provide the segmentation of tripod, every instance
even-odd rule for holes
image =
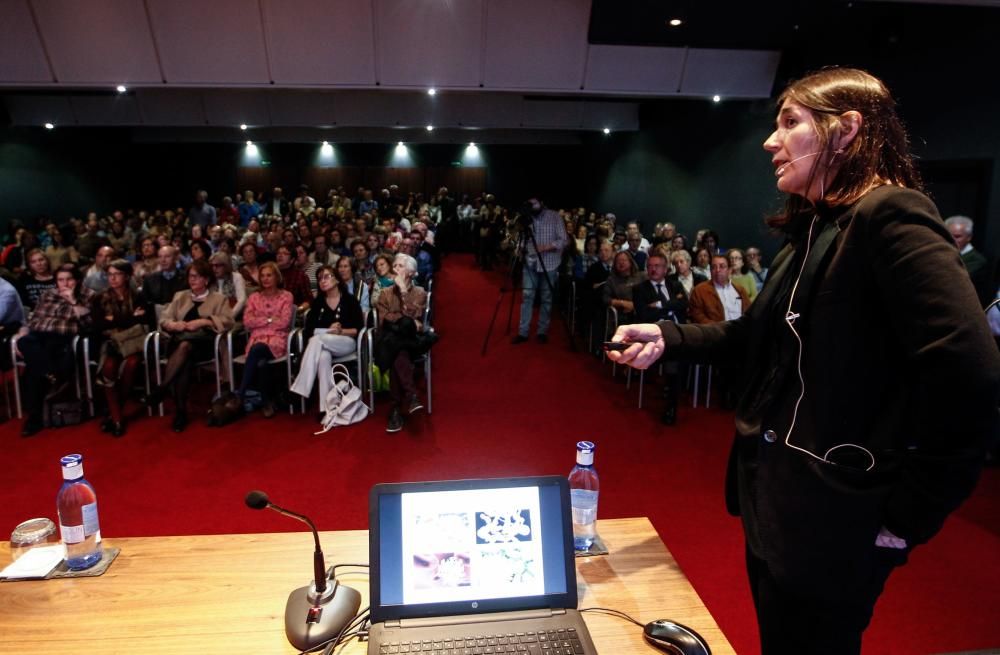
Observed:
[[[516,296],[520,286],[518,282],[518,274],[522,273],[524,265],[529,265],[524,256],[529,241],[534,249],[544,282],[548,286],[551,302],[555,301],[556,291],[540,253],[535,238],[530,215],[520,214],[517,219],[521,229],[510,265],[509,276],[505,278],[501,285],[493,314],[485,336],[480,356],[485,356],[496,319],[502,303],[504,294],[508,291],[507,282],[511,285],[511,293],[506,332],[509,336]],[[571,350],[575,351],[576,347],[571,328],[568,324],[564,324]]]

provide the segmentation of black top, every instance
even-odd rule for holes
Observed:
[[[54,276],[45,281],[39,280],[26,272],[18,278],[17,289],[24,305],[28,308],[33,309],[35,308],[41,295],[48,289],[52,289],[56,287],[56,282]]]
[[[352,294],[346,293],[341,286],[340,301],[336,308],[330,308],[324,293],[312,299],[303,335],[306,340],[312,337],[316,328],[327,328],[334,323],[339,322],[344,329],[362,329],[364,325],[364,316],[359,302]]]

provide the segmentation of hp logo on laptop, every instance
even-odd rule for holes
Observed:
[[[478,603],[477,601],[473,601],[471,605],[472,609],[477,609],[478,607]]]

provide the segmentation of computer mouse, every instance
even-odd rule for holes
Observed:
[[[651,644],[672,655],[711,655],[711,651],[703,638],[696,632],[690,628],[666,619],[661,619],[648,623],[644,628],[644,636]]]

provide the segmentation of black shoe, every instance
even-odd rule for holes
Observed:
[[[34,435],[40,431],[43,427],[42,421],[30,417],[26,419],[21,432],[21,436],[26,438]]]
[[[177,412],[174,417],[172,425],[173,432],[179,433],[183,432],[187,426],[188,420],[186,413],[182,412]]]
[[[542,344],[546,344],[548,342],[548,338],[546,334],[538,334],[536,338],[538,343]]]
[[[511,339],[511,343],[515,345],[524,343],[528,341],[528,337],[520,334]]]
[[[393,433],[401,431],[404,424],[404,418],[398,406],[395,406],[391,411],[387,423],[386,432]]]
[[[111,426],[110,431],[113,437],[118,438],[122,437],[126,432],[125,423],[123,419],[122,421],[112,422]]]
[[[421,403],[417,394],[413,394],[410,399],[408,410],[408,414],[413,414],[418,411],[424,408],[424,405]]]

